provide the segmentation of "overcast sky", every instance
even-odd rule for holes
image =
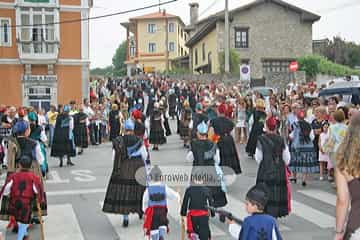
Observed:
[[[339,35],[348,40],[360,43],[360,29],[358,25],[359,21],[360,7],[360,0],[284,0],[290,3],[318,14],[322,16],[321,20],[314,25],[313,34],[313,39],[319,39],[328,37],[331,38],[335,35]],[[125,22],[132,17],[158,11],[158,7],[133,13],[90,21],[90,47],[91,67],[104,67],[111,64],[113,55],[120,42],[126,39],[126,33],[124,28],[120,26],[120,22]],[[177,2],[161,7],[166,8],[167,12],[180,16],[187,25],[189,21],[189,8],[188,3],[197,1],[200,5],[199,14],[201,19],[224,8],[224,0],[178,0]],[[158,0],[94,0],[94,6],[91,12],[91,16],[97,16],[105,14],[128,10],[158,3]],[[231,9],[253,1],[254,0],[229,0],[229,4]]]

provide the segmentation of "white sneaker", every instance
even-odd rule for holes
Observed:
[[[320,181],[323,181],[324,179],[323,175],[322,177],[321,175],[319,178]]]

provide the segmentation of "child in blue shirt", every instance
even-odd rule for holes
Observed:
[[[258,185],[251,188],[248,192],[246,196],[246,210],[251,216],[246,217],[242,226],[238,225],[233,221],[227,219],[227,223],[229,224],[229,231],[234,239],[243,240],[282,240],[276,220],[271,216],[264,213],[264,210],[268,200],[267,191],[265,185]]]

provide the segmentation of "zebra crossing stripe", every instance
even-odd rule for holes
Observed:
[[[308,197],[313,198],[324,203],[334,206],[336,206],[336,195],[320,190],[310,189],[306,189],[308,190],[299,190],[298,192]]]
[[[122,225],[123,220],[121,215],[117,214],[110,214],[104,213],[112,226],[117,235],[118,235],[119,239],[121,239],[127,236],[131,236],[131,239],[140,239],[138,240],[146,239],[142,228],[143,222],[144,221],[140,220],[136,214],[130,214],[129,217],[129,226],[125,229]],[[99,202],[101,209],[103,205],[103,202]]]
[[[301,203],[294,200],[292,200],[292,213],[316,225],[321,228],[333,228],[335,225],[335,217],[329,215],[322,212],[318,210]]]
[[[64,204],[60,205],[49,205],[48,210],[48,218],[46,216],[44,230],[45,228],[45,238],[53,240],[84,240],[82,232],[76,216],[73,208],[71,204]]]
[[[229,194],[227,194],[228,205],[225,207],[223,208],[226,210],[234,214],[234,216],[235,216],[241,219],[245,219],[245,218],[250,215],[247,212],[245,208],[245,204],[244,202],[233,197]],[[290,231],[291,229],[283,224],[281,223],[279,223],[279,230],[282,231]]]

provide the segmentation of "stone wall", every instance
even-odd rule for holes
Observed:
[[[279,73],[268,73],[264,74],[265,80],[265,84],[266,86],[275,88],[279,90],[282,90],[286,88],[287,84],[288,84],[295,78],[298,83],[306,82],[306,73],[303,71],[299,71],[294,74],[290,73],[283,72]]]

